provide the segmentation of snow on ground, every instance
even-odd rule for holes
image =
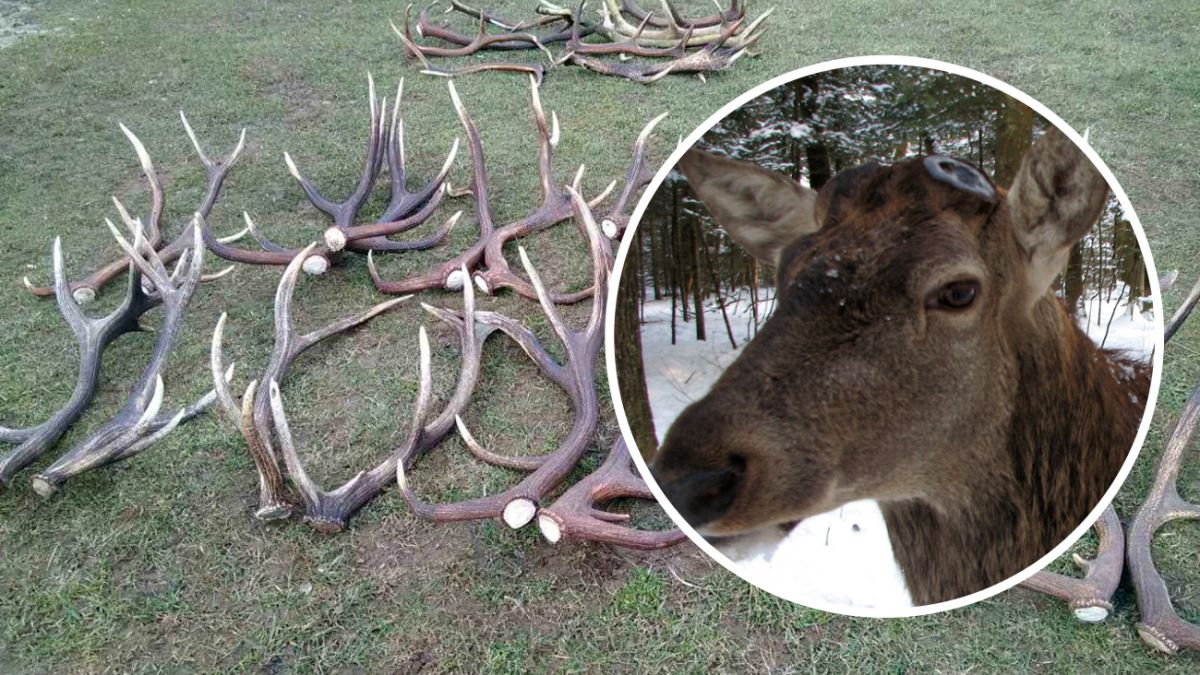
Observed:
[[[715,545],[746,575],[773,592],[801,603],[859,609],[875,608],[898,609],[912,604],[900,570],[894,558],[881,511],[875,500],[853,502],[833,511],[808,518],[789,532],[766,530]],[[696,341],[694,324],[676,317],[677,344],[671,345],[671,300],[650,301],[645,304],[642,343],[648,392],[656,430],[661,441],[674,419],[692,402],[702,397],[736,358],[754,331],[747,290],[737,294],[742,300],[726,307],[739,349],[731,349],[719,306],[711,299],[706,305],[707,341]],[[1114,292],[1111,299],[1090,297],[1078,323],[1097,344],[1110,348],[1127,350],[1148,360],[1155,344],[1153,312],[1143,312],[1139,300],[1129,304],[1126,294]],[[759,315],[766,317],[774,305],[770,299],[759,302]]]

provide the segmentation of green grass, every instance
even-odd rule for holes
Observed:
[[[252,519],[256,477],[240,436],[216,415],[198,419],[132,462],[83,475],[46,503],[27,488],[28,471],[0,499],[0,672],[179,671],[416,671],[1129,672],[1197,670],[1196,655],[1168,658],[1149,652],[1136,637],[1134,598],[1122,588],[1115,616],[1102,626],[1080,626],[1059,603],[1022,590],[936,617],[893,621],[847,619],[797,607],[752,589],[685,546],[667,553],[639,554],[588,545],[548,546],[533,532],[512,532],[493,523],[436,527],[413,518],[392,490],[368,506],[347,533],[323,538],[298,525],[266,526]],[[0,289],[5,329],[0,335],[0,408],[5,425],[37,422],[69,395],[74,347],[51,303],[31,299],[17,284],[22,273],[45,279],[50,240],[61,234],[70,270],[78,272],[118,253],[100,225],[112,193],[141,210],[147,204],[136,163],[115,123],[122,120],[145,141],[167,186],[170,236],[199,196],[204,180],[175,116],[183,107],[210,153],[225,153],[245,125],[250,143],[212,217],[218,231],[231,232],[246,209],[270,235],[287,244],[307,243],[324,226],[286,174],[280,156],[287,149],[311,178],[334,197],[347,193],[357,177],[365,128],[365,73],[369,69],[389,97],[399,76],[407,76],[405,112],[414,176],[427,177],[459,130],[442,80],[421,76],[405,62],[386,25],[403,6],[218,1],[199,3],[57,2],[37,6],[27,16],[47,31],[0,50]],[[551,72],[542,99],[563,121],[557,165],[560,182],[584,161],[591,193],[622,173],[631,140],[646,119],[670,109],[652,148],[655,162],[720,105],[771,75],[829,58],[872,52],[930,56],[977,68],[1024,89],[1078,128],[1090,125],[1092,141],[1125,187],[1150,233],[1159,269],[1181,268],[1184,278],[1167,299],[1172,309],[1200,273],[1196,162],[1200,129],[1200,10],[1193,3],[1031,2],[1000,6],[974,0],[935,7],[923,2],[779,3],[758,57],[702,84],[679,76],[645,87],[573,69]],[[295,435],[316,476],[331,485],[378,461],[404,434],[416,378],[415,340],[422,313],[414,303],[304,357],[284,386]],[[188,400],[207,388],[207,339],[220,311],[230,312],[226,354],[240,363],[240,386],[262,365],[270,348],[270,307],[277,271],[244,268],[197,298],[167,372],[168,405]],[[562,437],[567,402],[510,344],[489,345],[479,395],[466,416],[476,434],[499,448],[545,450]],[[535,143],[525,80],[484,75],[460,80],[459,89],[484,136],[498,219],[522,216],[536,198]],[[1200,373],[1194,324],[1172,344],[1153,434],[1117,508],[1128,518],[1148,486],[1162,437]],[[312,325],[378,301],[360,258],[323,278],[303,281],[296,297],[301,325]],[[468,496],[512,482],[511,472],[479,468],[453,440],[414,471],[415,488],[426,497]],[[64,448],[117,409],[150,350],[150,338],[134,335],[110,350],[96,405],[59,447]],[[561,227],[523,242],[555,288],[587,284],[587,258],[574,228]],[[1185,612],[1198,616],[1195,528],[1181,523],[1157,538],[1156,553]],[[432,326],[438,393],[451,390],[457,365],[453,334]],[[480,304],[524,318],[551,340],[535,306],[506,295]],[[386,274],[397,276],[449,255],[443,249],[380,261]],[[1192,462],[1179,482],[1185,495],[1197,497],[1200,462]],[[488,3],[514,17],[531,12],[534,0]],[[471,227],[459,227],[450,247],[468,244]],[[428,292],[421,300],[454,305],[454,296]],[[465,184],[465,157],[453,180]],[[603,438],[615,430],[606,413]]]

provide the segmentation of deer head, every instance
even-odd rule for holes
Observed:
[[[971,502],[986,493],[1012,489],[1023,470],[1009,450],[1019,434],[1013,424],[1027,409],[1021,398],[1055,398],[1054,391],[1079,387],[1064,368],[1053,382],[1030,385],[1032,373],[1045,380],[1044,364],[1083,363],[1093,358],[1063,351],[1082,350],[1077,327],[1050,289],[1071,248],[1097,221],[1107,196],[1107,184],[1083,153],[1053,127],[1030,148],[1011,189],[1005,191],[972,165],[944,156],[925,156],[885,166],[871,164],[842,172],[817,192],[754,165],[691,149],[677,165],[716,220],[742,248],[777,269],[777,310],[705,397],[687,408],[670,429],[651,469],[668,498],[684,517],[706,535],[726,535],[799,520],[854,500],[923,501],[940,511]],[[1073,423],[1056,401],[1046,400],[1043,410],[1061,426]]]

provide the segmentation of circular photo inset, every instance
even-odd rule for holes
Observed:
[[[962,606],[1014,586],[1067,549],[1098,517],[1125,478],[1145,435],[1161,365],[1162,329],[1158,286],[1143,232],[1125,195],[1086,141],[1040,104],[1007,85],[968,70],[923,59],[833,61],[768,82],[727,106],[685,141],[651,183],[623,241],[618,261],[619,293],[610,314],[609,374],[617,383],[620,415],[640,467],[672,518],[707,552],[742,577],[778,595],[816,608],[858,615],[906,616]]]

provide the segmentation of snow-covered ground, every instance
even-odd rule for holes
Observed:
[[[879,608],[895,609],[911,606],[911,599],[893,555],[882,514],[876,501],[859,501],[805,520],[789,532],[762,531],[717,546],[746,576],[761,581],[768,590],[802,603],[858,609]],[[710,298],[705,310],[707,341],[696,341],[694,324],[676,318],[677,344],[671,345],[671,300],[650,301],[645,305],[642,344],[647,386],[655,427],[661,441],[673,421],[690,403],[702,397],[737,356],[753,333],[752,312],[747,299],[726,307],[739,349],[731,349],[719,306]],[[1097,344],[1150,357],[1155,341],[1154,314],[1141,311],[1141,302],[1130,303],[1125,294],[1113,292],[1112,301],[1094,297],[1088,300],[1079,324]],[[759,315],[767,316],[773,305],[769,299],[759,302]],[[736,295],[749,298],[748,291]]]

